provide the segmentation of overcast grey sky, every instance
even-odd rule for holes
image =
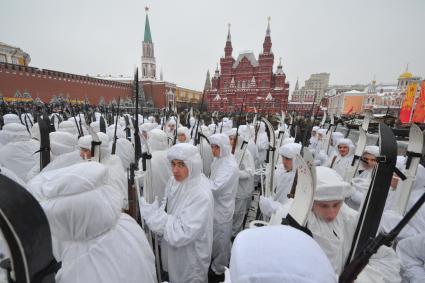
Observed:
[[[251,50],[257,55],[261,52],[267,24],[267,17],[271,16],[271,34],[276,67],[280,56],[292,90],[298,76],[301,86],[311,73],[330,72],[330,84],[343,84],[366,83],[372,80],[375,75],[378,82],[394,83],[409,62],[409,70],[416,75],[425,77],[425,0],[282,0],[271,1],[237,0],[217,0],[213,1],[193,0],[47,0],[0,0],[0,41],[20,47],[31,55],[31,66],[81,74],[93,74],[131,75],[135,66],[140,66],[145,17],[144,6],[150,6],[149,16],[158,70],[163,69],[164,79],[189,88],[202,89],[207,69],[214,73],[216,64],[223,55],[227,31],[227,23],[231,23],[233,54],[235,60],[240,51]]]

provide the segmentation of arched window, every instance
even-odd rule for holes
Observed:
[[[263,79],[262,82],[262,87],[266,87],[266,80]]]

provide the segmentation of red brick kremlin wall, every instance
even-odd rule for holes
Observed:
[[[91,104],[98,104],[101,95],[107,103],[114,98],[118,100],[119,95],[122,98],[132,96],[132,86],[129,84],[72,74],[26,66],[3,63],[0,63],[0,94],[4,97],[13,97],[18,90],[21,94],[28,92],[34,100],[37,96],[44,102],[49,102],[53,95],[57,95],[62,94],[65,98],[68,94],[70,99],[74,99],[83,100],[87,96]]]

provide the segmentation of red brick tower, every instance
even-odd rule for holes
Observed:
[[[276,73],[273,73],[274,55],[271,49],[272,45],[270,33],[270,18],[269,20],[263,45],[263,51],[259,56],[257,60],[252,52],[246,52],[240,53],[236,60],[232,56],[232,47],[230,31],[230,24],[224,50],[226,55],[220,59],[221,74],[217,66],[211,81],[211,89],[207,91],[208,111],[213,111],[232,112],[239,111],[243,103],[246,112],[253,111],[254,107],[258,108],[262,111],[271,113],[286,109],[289,85],[286,81],[286,77],[280,62]]]
[[[231,40],[230,28],[230,24],[228,24],[228,33],[226,42],[224,50],[225,52],[225,56],[220,59],[221,75],[221,81],[220,88],[224,88],[224,82],[226,82],[231,81],[232,75],[232,67],[235,60],[232,56],[232,52],[233,50]]]
[[[259,55],[259,61],[258,80],[261,84],[259,86],[263,95],[265,90],[266,91],[272,87],[272,80],[274,59],[274,55],[271,50],[272,44],[270,34],[270,17],[268,23],[267,27],[266,34],[263,44],[263,53]]]

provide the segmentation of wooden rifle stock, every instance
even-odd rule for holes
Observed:
[[[137,195],[137,191],[135,187],[135,173],[136,167],[137,167],[135,163],[131,163],[130,166],[128,177],[128,208],[125,212],[135,219],[137,223],[141,224],[140,214],[139,207],[139,199]]]

